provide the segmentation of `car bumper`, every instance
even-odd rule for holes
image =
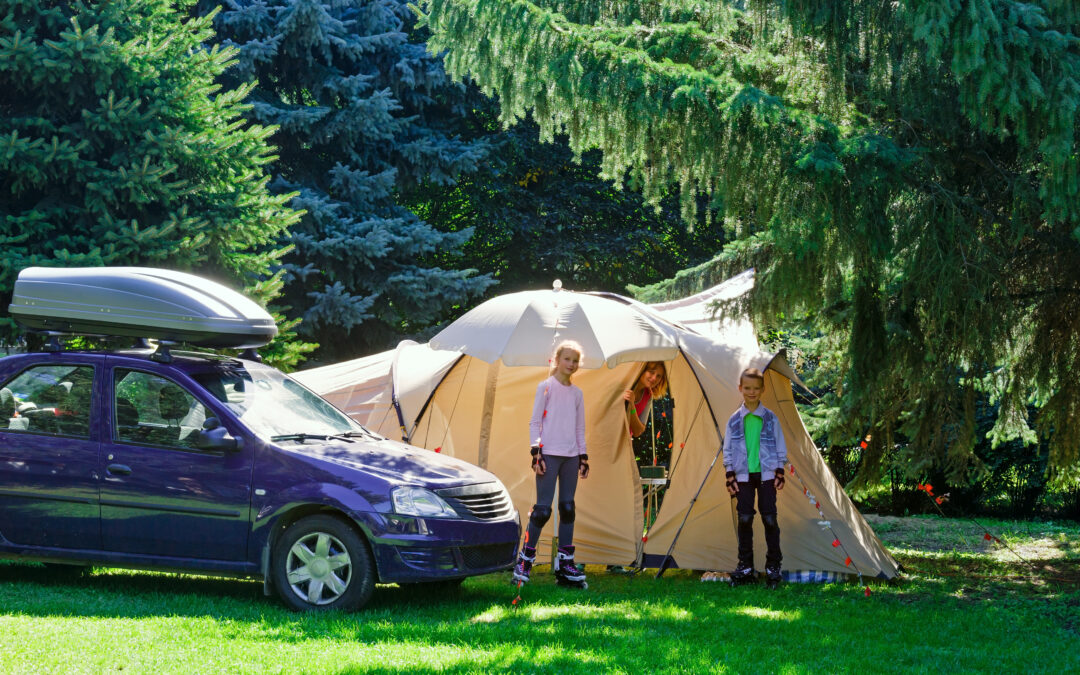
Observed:
[[[399,516],[380,518],[384,526],[381,532],[371,532],[371,543],[380,581],[384,583],[433,581],[461,578],[509,569],[514,564],[520,533],[520,525],[516,513],[514,519],[491,522],[470,521],[453,519],[423,519]]]

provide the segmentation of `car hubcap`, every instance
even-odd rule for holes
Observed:
[[[313,605],[325,605],[334,602],[345,592],[351,580],[352,566],[348,552],[340,540],[325,532],[315,532],[302,537],[291,547],[286,563],[287,578],[291,588],[296,595]]]

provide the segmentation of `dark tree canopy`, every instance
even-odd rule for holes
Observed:
[[[233,61],[234,50],[204,50],[201,45],[211,37],[210,19],[190,20],[167,0],[118,0],[111,2],[0,1],[0,247],[0,305],[5,316],[17,272],[27,266],[149,265],[197,271],[241,287],[264,304],[278,293],[281,281],[270,270],[284,250],[273,242],[298,216],[286,204],[290,195],[271,196],[264,166],[273,159],[267,140],[272,128],[246,124],[241,115],[250,85],[223,91],[214,81]],[[280,363],[295,359],[296,354],[279,344],[272,350]],[[11,318],[0,317],[3,339],[15,335]]]
[[[475,135],[492,139],[491,161],[453,186],[425,185],[411,194],[410,207],[427,221],[449,231],[471,228],[475,234],[462,248],[462,256],[446,262],[489,272],[498,283],[488,295],[549,287],[554,279],[561,279],[565,288],[623,293],[628,285],[653,283],[670,277],[680,270],[711,258],[724,242],[724,233],[715,227],[686,228],[680,220],[677,195],[662,200],[659,211],[648,206],[637,191],[620,190],[599,176],[600,152],[590,150],[577,163],[563,136],[549,143],[540,142],[537,125],[529,119],[500,132],[497,102],[474,91],[467,119]],[[703,223],[706,208],[698,219]]]
[[[1080,369],[1080,124],[1080,6],[1072,0],[910,0],[900,3],[860,0],[756,0],[704,3],[688,0],[428,0],[422,4],[434,51],[446,50],[449,73],[473,78],[488,94],[498,95],[507,125],[532,114],[546,139],[565,132],[575,153],[600,148],[605,176],[620,182],[626,176],[656,203],[673,184],[680,188],[685,218],[692,218],[700,194],[723,206],[722,221],[732,238],[718,264],[755,264],[760,278],[749,304],[759,324],[800,313],[842,347],[843,362],[835,364],[838,427],[878,429],[865,466],[872,471],[897,428],[911,441],[913,467],[944,467],[956,478],[975,470],[975,391],[989,392],[999,412],[990,436],[1000,440],[1024,435],[1030,422],[1049,443],[1050,467],[1074,470],[1080,451],[1080,389],[1070,380]],[[695,274],[686,274],[666,288],[693,290]],[[1039,412],[1029,421],[1028,403]]]

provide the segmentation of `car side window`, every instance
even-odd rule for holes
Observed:
[[[201,402],[182,386],[164,377],[136,370],[117,369],[114,374],[114,405],[113,426],[114,438],[120,442],[178,448],[188,450],[197,450],[194,444],[194,431],[201,429],[208,413]]]
[[[93,394],[94,368],[90,366],[68,365],[41,365],[28,368],[0,386],[0,428],[33,433],[89,438],[90,411]]]

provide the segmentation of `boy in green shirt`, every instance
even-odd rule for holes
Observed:
[[[728,420],[723,446],[727,490],[737,501],[738,525],[738,564],[731,576],[733,585],[749,582],[756,577],[753,559],[753,525],[755,493],[765,531],[766,545],[765,570],[768,584],[775,589],[781,578],[781,556],[776,504],[777,493],[784,488],[787,453],[782,429],[777,416],[759,402],[764,389],[764,377],[758,369],[748,368],[741,373],[738,389],[745,401]]]

